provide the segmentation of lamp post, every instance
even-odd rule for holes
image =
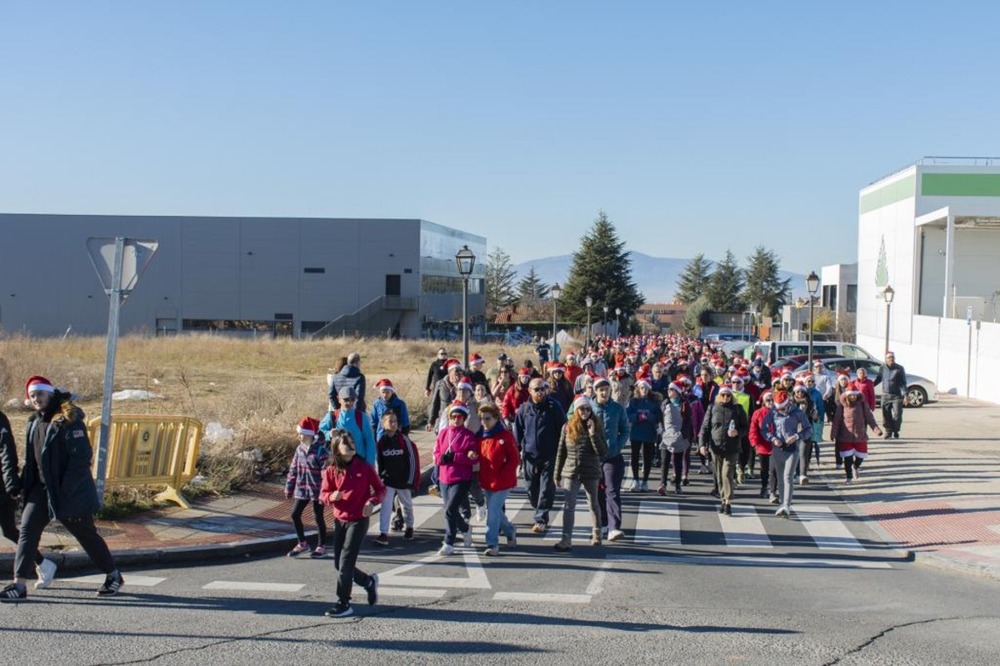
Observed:
[[[591,335],[591,310],[593,303],[592,297],[587,295],[585,301],[587,308],[587,334],[585,338],[589,346]]]
[[[616,317],[616,332],[619,337],[621,336],[621,330],[620,332],[621,324],[620,320],[622,311],[620,307],[615,309]]]
[[[607,323],[609,307],[606,303],[603,307],[602,331],[604,336],[607,337]]]
[[[814,321],[814,297],[819,288],[820,278],[816,275],[815,271],[811,271],[806,279],[809,296],[809,305],[808,356],[808,369],[812,371],[813,351],[813,341],[814,333],[813,329]]]
[[[550,289],[550,295],[552,296],[553,310],[553,326],[552,349],[552,355],[551,357],[553,361],[558,361],[558,354],[556,338],[557,338],[557,302],[561,294],[561,288],[557,282]]]
[[[885,352],[888,353],[890,346],[889,342],[890,328],[890,312],[891,306],[894,296],[894,291],[891,286],[887,285],[883,291],[883,295],[886,305],[885,343]]]
[[[462,307],[463,329],[463,354],[462,367],[467,367],[469,356],[468,311],[467,313],[469,277],[473,271],[475,260],[475,255],[465,244],[455,256],[457,268],[463,279],[463,300]]]

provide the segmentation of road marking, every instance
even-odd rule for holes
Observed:
[[[127,586],[144,587],[153,587],[166,580],[166,578],[160,577],[143,576],[139,575],[130,574],[125,577]],[[67,578],[58,578],[57,581],[61,583],[76,584],[103,584],[106,578],[106,574],[98,574],[86,576]]]
[[[678,554],[674,555],[667,554],[658,556],[648,555],[623,555],[607,555],[608,560],[664,564],[668,563],[719,566],[735,566],[781,568],[834,568],[857,569],[890,569],[891,565],[886,562],[828,558],[823,559],[813,558],[778,557],[742,555],[726,556],[705,556]]]
[[[297,592],[304,588],[304,584],[269,583],[261,582],[217,581],[216,581],[214,581],[201,588],[207,590],[253,591],[270,592]]]
[[[829,506],[821,505],[800,505],[794,508],[794,515],[810,535],[820,550],[835,550],[864,551],[864,548],[851,533],[841,519]]]
[[[516,516],[522,509],[529,505],[527,498],[517,498],[511,499],[509,496],[505,503],[506,509],[505,514],[513,523]],[[473,529],[474,534],[480,534],[485,538],[486,528],[486,521],[479,523],[470,520],[470,525]]]
[[[461,555],[464,561],[467,576],[455,578],[423,575],[406,575],[411,571],[450,560],[455,560],[454,556],[443,556],[434,554],[379,574],[380,583],[388,586],[432,588],[491,589],[491,585],[475,551],[471,549],[456,549],[457,553]],[[450,566],[447,570],[454,570]]]
[[[533,593],[529,592],[496,592],[493,597],[493,601],[518,601],[552,603],[574,603],[581,604],[590,603],[592,595],[586,594]]]
[[[756,511],[752,506],[733,506],[733,516],[722,514],[719,518],[727,546],[743,548],[774,548],[767,534],[765,528]]]
[[[439,599],[449,592],[445,589],[410,588],[398,587],[386,587],[381,582],[382,577],[380,574],[380,582],[378,591],[379,596],[394,597],[426,598]]]
[[[639,508],[633,540],[636,543],[655,545],[681,545],[681,537],[679,504],[672,502],[644,501],[639,503]]]
[[[422,495],[413,499],[414,529],[418,529],[422,526],[443,508],[443,503],[441,498],[428,495]],[[368,534],[378,534],[380,531],[380,521],[373,516],[369,526]],[[384,508],[391,511],[391,507]],[[384,510],[381,507],[379,511]]]
[[[574,525],[571,537],[576,541],[589,541],[593,527],[589,509],[584,491],[580,489],[574,513]],[[550,522],[544,538],[547,541],[561,541],[565,510],[553,510],[550,514]]]
[[[607,576],[608,572],[607,570],[612,566],[612,562],[606,560],[595,573],[586,590],[587,595],[595,596],[601,594],[603,591],[604,582]]]

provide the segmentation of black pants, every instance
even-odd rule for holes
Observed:
[[[903,401],[902,397],[896,396],[883,396],[881,409],[883,417],[883,427],[887,434],[899,433],[902,422],[903,408]]]
[[[674,484],[677,489],[681,487],[684,469],[685,451],[671,453],[666,450],[661,450],[661,465],[662,485],[666,486],[668,482],[670,469],[672,463],[674,471]]]
[[[855,470],[859,469],[863,462],[863,459],[853,455],[844,458],[843,461],[846,477],[850,481],[854,476]]]
[[[523,464],[524,479],[528,484],[528,495],[530,504],[535,510],[534,522],[549,525],[549,513],[553,505],[555,496],[555,489],[554,472],[555,460],[546,458],[533,459],[525,457]]]
[[[739,468],[746,471],[748,465],[752,459],[753,451],[748,438],[742,437],[740,443],[740,447],[738,461]]]
[[[15,561],[14,574],[16,578],[29,578],[37,560],[40,539],[45,527],[50,522],[48,500],[44,487],[35,485],[27,495],[22,515]],[[116,565],[105,541],[98,533],[91,515],[79,518],[60,520],[63,525],[79,543],[97,568],[107,575],[116,570]]]
[[[19,539],[19,528],[15,516],[16,502],[9,499],[0,500],[0,530],[4,537],[16,545]],[[35,565],[41,564],[44,558],[40,553],[36,551]]]
[[[454,545],[457,534],[469,532],[470,528],[466,515],[469,510],[469,492],[471,485],[471,479],[450,484],[441,482],[441,492],[445,505],[445,544]]]
[[[334,559],[335,567],[338,572],[336,591],[338,600],[344,603],[349,603],[351,599],[351,592],[355,583],[366,588],[370,583],[371,579],[368,574],[357,568],[356,564],[363,540],[369,528],[369,518],[364,518],[358,521],[345,522],[334,519]]]
[[[653,466],[654,442],[641,442],[632,440],[631,443],[631,468],[634,479],[640,479],[640,454],[641,452],[642,474],[641,481],[648,481]]]
[[[321,546],[325,544],[327,535],[327,530],[324,513],[324,506],[318,501],[307,499],[296,499],[291,516],[291,517],[299,542],[305,541],[305,532],[302,520],[302,515],[307,505],[312,503],[318,534],[317,546]]]

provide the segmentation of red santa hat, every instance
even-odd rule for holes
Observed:
[[[592,411],[593,407],[590,399],[586,395],[580,394],[574,399],[573,404],[573,409],[578,409],[582,407],[590,408]]]
[[[796,382],[792,389],[794,393],[800,391],[808,394],[808,387],[804,383],[800,382]]]
[[[482,356],[477,353],[472,353],[469,358],[469,363],[470,367],[474,365],[480,365],[485,362]]]
[[[450,359],[444,362],[444,369],[448,372],[455,369],[459,370],[463,369],[462,365],[460,361],[456,359]]]
[[[675,381],[681,382],[685,387],[691,387],[693,384],[692,378],[688,375],[684,374],[681,374],[677,376]]]
[[[519,377],[532,377],[532,369],[526,366],[519,369],[518,373]]]
[[[773,395],[772,391],[770,390],[765,390],[761,395],[759,399],[758,404],[763,404],[766,399],[772,397]]]
[[[574,352],[570,351],[566,354],[566,362],[571,361],[575,362],[577,358],[577,357]]]
[[[456,390],[467,390],[471,392],[473,391],[473,385],[464,379],[456,385]]]
[[[651,383],[644,378],[638,380],[635,384],[636,388],[644,387],[648,390],[651,389]]]
[[[794,377],[793,373],[789,371],[786,371],[781,374],[781,381],[785,381],[790,379],[794,381]]]
[[[305,417],[301,419],[296,428],[297,433],[301,435],[315,436],[319,430],[319,422],[315,419],[311,417]]]
[[[45,392],[55,394],[55,389],[52,382],[41,376],[36,375],[29,378],[26,383],[25,388],[25,395],[27,399],[31,392]]]
[[[732,395],[733,393],[731,386],[727,385],[722,385],[719,390],[719,395]]]
[[[395,389],[392,383],[388,378],[384,378],[376,383],[376,389],[380,391],[383,390],[388,390],[395,393]]]
[[[553,362],[549,365],[548,372],[565,372],[565,367],[562,363],[558,362]]]
[[[453,413],[457,411],[463,414],[467,418],[469,414],[469,409],[462,401],[456,400],[450,404],[448,408],[448,412],[449,418]]]
[[[789,401],[789,395],[787,391],[780,390],[773,393],[774,403],[775,407],[780,409],[788,405]]]
[[[682,387],[676,380],[668,385],[668,390],[672,390],[679,395],[685,393]]]
[[[849,382],[843,392],[843,395],[860,395],[861,391],[855,382]]]

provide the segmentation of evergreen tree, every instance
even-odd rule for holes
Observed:
[[[693,336],[700,335],[702,324],[702,318],[705,312],[711,309],[706,295],[702,295],[690,304],[681,322],[681,329],[686,335]]]
[[[612,314],[617,307],[622,309],[622,321],[627,321],[645,301],[632,278],[630,254],[625,249],[625,242],[619,239],[616,229],[605,212],[601,210],[591,229],[581,238],[579,250],[574,253],[571,268],[558,305],[559,321],[585,323],[587,319],[586,297],[590,296],[593,300],[591,315],[592,322],[599,320],[603,313],[602,308],[606,304]]]
[[[520,302],[529,304],[533,302],[547,297],[549,287],[540,281],[533,265],[531,266],[527,275],[521,278],[517,286],[517,297]]]
[[[716,264],[713,272],[710,277],[706,294],[713,310],[723,312],[739,312],[744,310],[744,304],[742,298],[744,283],[743,271],[739,267],[735,257],[731,251],[727,250],[724,259]]]
[[[743,299],[750,308],[766,316],[776,316],[780,311],[782,306],[786,304],[790,288],[790,279],[781,280],[779,271],[780,267],[778,259],[774,252],[766,249],[762,246],[757,246],[748,258],[748,263],[745,275],[745,288],[743,294]]]
[[[686,304],[692,303],[706,292],[711,270],[711,262],[706,260],[703,253],[698,253],[686,266],[678,281],[678,289],[674,297],[675,301]]]
[[[517,299],[515,288],[516,274],[510,256],[500,247],[496,247],[487,257],[485,276],[485,291],[486,311],[488,316],[495,314],[501,309],[512,305]]]

